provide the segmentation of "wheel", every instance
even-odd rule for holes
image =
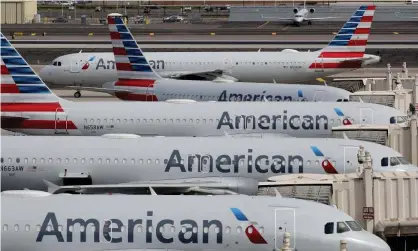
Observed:
[[[80,91],[78,91],[74,93],[74,97],[76,98],[80,98],[81,96],[81,95]]]
[[[308,25],[312,25],[312,22],[310,21],[308,21]]]

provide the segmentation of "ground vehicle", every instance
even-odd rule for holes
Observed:
[[[207,12],[213,12],[214,8],[211,6],[206,5],[205,7],[204,5],[204,10]]]
[[[163,22],[165,23],[176,22],[184,22],[184,17],[177,15],[173,15],[163,18]]]
[[[102,10],[103,9],[99,6],[98,5],[95,9],[95,12],[98,12]]]
[[[190,6],[185,6],[187,7],[183,7],[183,11],[185,12],[190,11],[192,11],[192,7]]]
[[[140,23],[144,23],[145,19],[144,16],[142,16],[138,15],[138,16],[133,17],[133,22],[136,24]]]
[[[59,17],[55,19],[51,22],[56,23],[68,23],[68,20],[66,18],[62,17]]]

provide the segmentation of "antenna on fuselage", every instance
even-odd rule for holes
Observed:
[[[157,194],[154,189],[150,186],[149,188],[150,190],[151,195],[157,195]]]
[[[80,50],[79,53],[82,53],[82,50]]]
[[[259,48],[258,52],[262,51],[261,50],[261,48]]]

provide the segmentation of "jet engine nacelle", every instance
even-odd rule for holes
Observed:
[[[293,11],[295,14],[299,11],[298,10],[297,8],[294,8]]]
[[[238,82],[238,79],[228,75],[222,74],[224,75],[219,76],[212,80],[214,82],[229,83]]]
[[[315,11],[314,7],[313,9],[312,7],[309,11],[310,13],[314,13]]]

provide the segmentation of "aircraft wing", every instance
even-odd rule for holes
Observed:
[[[76,90],[82,90],[89,91],[102,92],[110,94],[112,94],[116,92],[126,92],[130,93],[132,92],[131,90],[127,90],[118,88],[108,88],[96,87],[92,87],[74,86],[68,86],[65,88]]]
[[[305,18],[303,19],[307,21],[322,20],[329,19],[338,18],[336,17],[318,17],[314,18]]]
[[[219,69],[213,69],[215,70],[201,71],[182,71],[164,72],[160,72],[159,75],[165,78],[182,79],[189,79],[194,77],[194,78],[198,77],[208,81],[212,81],[218,78],[221,78],[226,75],[224,71]],[[229,77],[228,80],[230,80]]]
[[[255,195],[258,190],[258,182],[254,180],[240,178],[240,181],[231,179],[228,180],[216,178],[198,179],[193,179],[164,180],[158,181],[136,182],[127,183],[113,184],[83,185],[77,185],[59,186],[45,180],[44,181],[48,188],[48,192],[55,194],[64,193],[76,193],[91,194],[112,193],[135,194],[183,194],[187,193],[200,194],[210,194],[214,195],[229,194],[237,194],[239,193]]]

